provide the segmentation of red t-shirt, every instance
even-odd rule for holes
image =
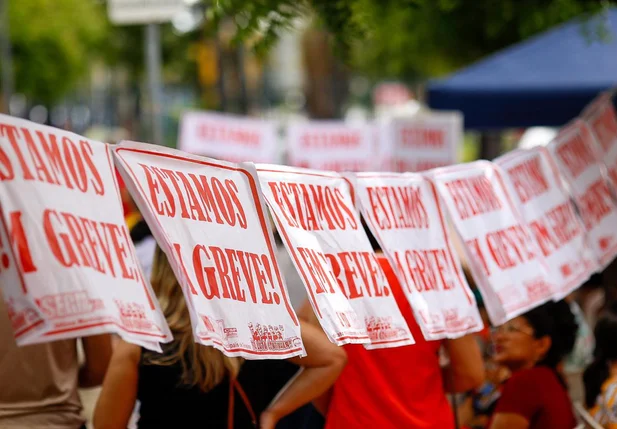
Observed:
[[[568,393],[559,380],[554,371],[546,367],[539,366],[515,372],[505,384],[494,413],[512,413],[521,415],[529,421],[529,429],[571,429],[577,425]]]
[[[429,429],[454,429],[453,413],[445,395],[438,353],[442,341],[425,341],[419,327],[414,319],[411,308],[387,259],[382,256],[379,260],[388,280],[395,299],[417,343],[410,346],[372,350],[367,350],[361,345],[348,345],[344,347],[348,355],[348,363],[335,384],[326,423],[325,429],[364,429],[369,428],[392,429],[408,428]]]

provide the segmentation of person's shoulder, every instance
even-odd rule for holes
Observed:
[[[531,391],[535,391],[541,386],[546,386],[550,385],[554,382],[558,382],[557,377],[551,369],[542,366],[532,367],[533,368],[524,369],[514,372],[504,386],[505,389],[510,389]]]
[[[140,346],[127,342],[123,340],[119,340],[115,345],[113,353],[113,359],[117,360],[128,361],[132,363],[139,363],[141,359],[142,349]]]

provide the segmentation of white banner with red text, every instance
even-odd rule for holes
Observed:
[[[257,169],[265,196],[285,245],[306,287],[314,312],[331,341],[340,345],[348,343],[364,343],[368,349],[400,346],[413,344],[414,340],[393,296],[384,274],[363,228],[358,214],[355,210],[345,178],[336,173],[269,165],[258,165]]]
[[[376,145],[373,126],[369,124],[352,124],[341,121],[309,121],[292,123],[287,127],[287,147],[289,164],[298,167],[330,171],[366,171],[374,168]]]
[[[450,240],[442,205],[434,184],[428,181],[420,174],[410,173],[397,174],[389,173],[357,173],[353,179],[354,193],[363,216],[393,267],[412,308],[426,340],[435,340],[445,338],[455,338],[483,329],[483,324],[474,297],[465,279],[459,259]]]
[[[549,277],[557,289],[554,299],[562,299],[588,279],[599,267],[588,245],[584,227],[567,192],[563,186],[557,166],[544,146],[526,150],[515,150],[495,160],[496,164],[500,166],[505,172],[504,178],[512,196],[517,200],[523,217],[540,250],[548,265]]]
[[[386,172],[417,172],[450,165],[457,163],[459,149],[463,139],[463,116],[458,112],[432,112],[428,113],[419,113],[408,118],[393,118],[383,124],[376,125],[378,132],[378,170]]]
[[[22,345],[104,333],[116,333],[128,341],[158,350],[157,342],[170,342],[171,335],[148,281],[144,278],[125,224],[111,153],[108,145],[57,129],[0,114],[0,191],[2,230],[2,268],[13,272],[3,275],[2,288],[17,342]]]
[[[427,172],[428,176],[436,185],[463,245],[468,263],[484,299],[489,316],[493,325],[498,325],[539,305],[553,297],[554,286],[549,282],[546,265],[537,246],[519,213],[516,205],[505,187],[501,171],[495,164],[485,161],[477,161],[472,163],[441,168]]]
[[[165,253],[182,288],[190,314],[196,341],[205,345],[213,346],[228,356],[240,356],[252,359],[282,359],[306,354],[300,336],[299,321],[288,299],[286,286],[275,256],[275,246],[258,180],[252,164],[235,164],[191,155],[175,150],[142,143],[124,142],[113,149],[117,167],[161,248]]]
[[[609,183],[606,179],[606,170],[600,159],[600,155],[592,133],[583,120],[577,119],[561,130],[557,136],[547,147],[551,156],[556,163],[576,205],[588,235],[589,243],[596,258],[602,268],[606,267],[617,255],[617,205],[614,199]]]
[[[196,111],[184,114],[181,121],[178,148],[189,153],[207,156],[231,162],[262,162],[273,163],[280,162],[278,131],[277,125],[275,121],[263,119],[255,119],[212,112],[200,112]]]

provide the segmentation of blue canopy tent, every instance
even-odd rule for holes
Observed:
[[[617,82],[617,9],[613,8],[599,19],[607,19],[606,26],[610,31],[609,41],[600,41],[586,37],[580,20],[573,20],[490,56],[443,79],[429,81],[428,90],[428,104],[432,109],[459,110],[463,112],[466,129],[484,130],[536,126],[561,126],[579,114],[586,104],[600,92],[615,86]],[[591,20],[587,25],[597,25]]]

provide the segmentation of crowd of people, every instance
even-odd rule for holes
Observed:
[[[3,300],[0,300],[0,428],[86,428],[77,388],[102,384],[92,423],[95,428],[176,428],[194,427],[221,428],[290,428],[315,429],[412,428],[565,429],[578,427],[581,416],[588,417],[605,429],[617,429],[617,306],[613,287],[602,289],[592,280],[565,300],[547,303],[492,329],[485,316],[485,331],[455,339],[426,342],[393,270],[376,243],[372,240],[395,299],[416,341],[415,345],[366,351],[362,345],[334,346],[322,332],[293,267],[281,252],[281,264],[293,304],[301,320],[301,331],[307,357],[284,360],[246,360],[224,356],[219,350],[194,343],[189,314],[182,290],[166,258],[126,192],[124,196],[127,222],[139,256],[175,339],[164,346],[161,354],[104,334],[80,339],[85,354],[81,366],[78,360],[76,339],[22,347],[15,345]],[[574,405],[579,398],[583,402],[578,413]]]

